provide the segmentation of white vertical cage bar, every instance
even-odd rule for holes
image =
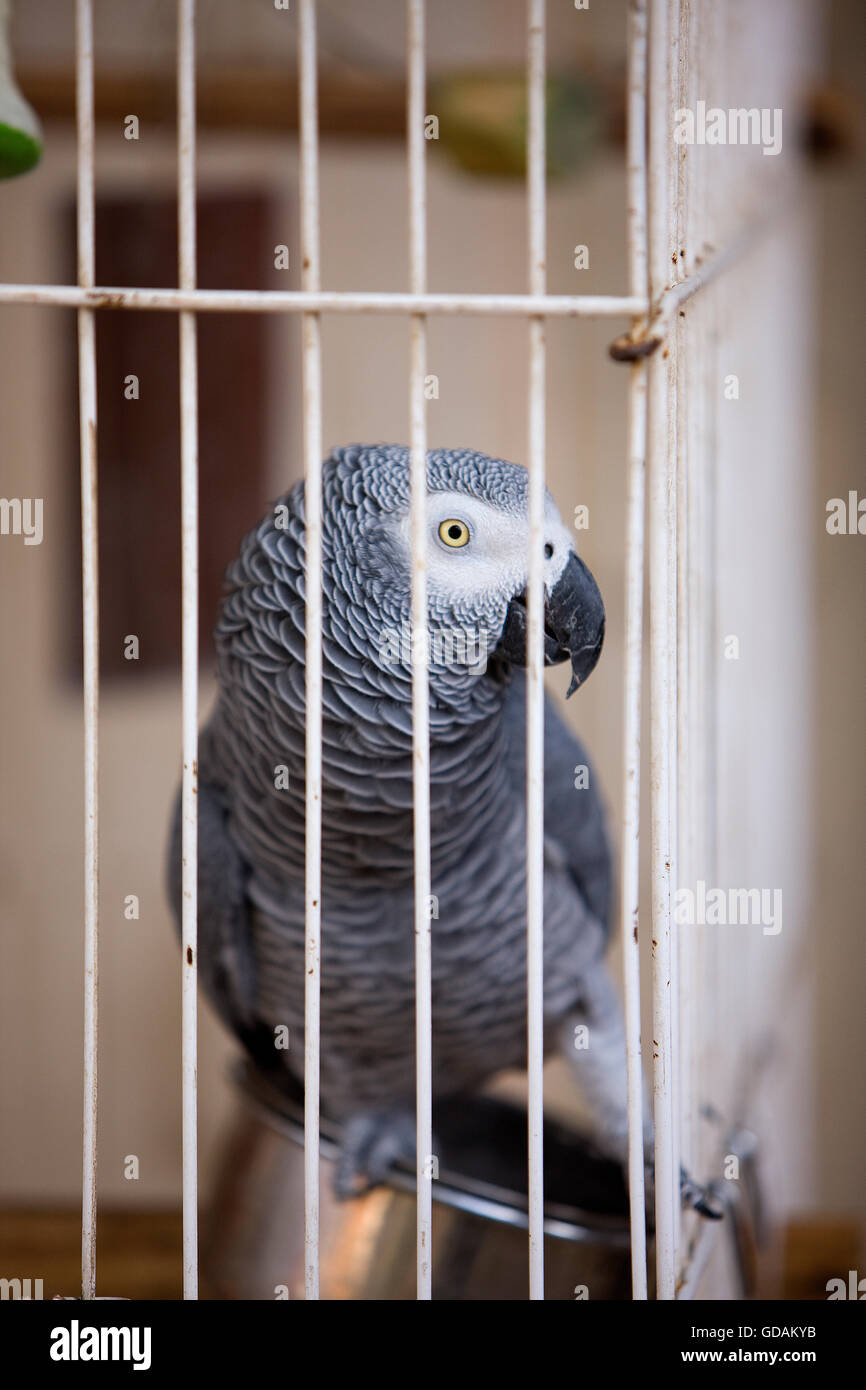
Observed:
[[[94,311],[90,309],[78,309],[80,447],[81,459],[84,745],[84,890],[85,894],[84,955],[83,1164],[82,1199],[82,1299],[95,1298],[98,1071],[98,917],[99,849],[98,757],[99,677],[98,537],[96,359]],[[76,0],[77,231],[77,265],[79,286],[92,287],[95,279],[93,27],[91,0]]]
[[[305,864],[304,1183],[305,1260],[305,1298],[319,1299],[319,1148],[321,948],[322,647],[322,384],[320,322],[319,313],[304,313],[302,320],[302,387],[305,488],[306,599]],[[300,197],[302,289],[318,292],[320,283],[319,174],[315,0],[299,0],[300,146]]]
[[[628,1167],[631,1239],[632,1298],[647,1299],[647,1278],[641,1026],[639,915],[641,684],[642,679],[647,367],[643,362],[635,362],[630,369],[628,392],[628,493],[626,535],[626,619],[625,642],[623,830],[621,860],[621,932],[623,959],[629,1140]],[[629,12],[628,46],[627,145],[627,221],[629,293],[647,294],[646,217],[646,89],[647,33],[646,0],[633,0]],[[635,329],[645,324],[645,319],[636,321]]]
[[[693,328],[695,358],[698,365],[693,449],[695,485],[692,490],[690,528],[693,539],[693,564],[696,570],[689,591],[694,593],[696,645],[694,667],[695,709],[693,770],[696,804],[700,809],[696,870],[705,881],[717,883],[712,866],[715,783],[712,747],[712,708],[715,692],[713,673],[714,630],[712,594],[714,587],[712,525],[714,517],[713,472],[714,447],[713,409],[716,362],[712,328],[715,294],[703,295]],[[715,983],[708,973],[709,953],[706,932],[695,930],[695,993],[703,1002],[701,1028],[693,1043],[694,1089],[704,1096],[711,1073],[707,1065],[711,1041],[718,1037],[718,1021],[712,1014],[717,1005]],[[703,245],[705,228],[713,224],[712,185],[709,181],[705,149],[692,159],[694,174],[688,224],[693,250]],[[706,92],[704,77],[705,64],[711,60],[712,15],[702,8],[694,15],[691,45],[693,83],[698,97]],[[709,1152],[707,1136],[695,1115],[697,1149],[703,1173],[717,1154]]]
[[[430,807],[429,784],[429,669],[427,635],[426,457],[427,449],[425,389],[427,335],[425,316],[414,313],[410,318],[410,520],[412,553],[411,604],[412,649],[414,906],[415,918],[417,1269],[417,1299],[432,1299],[431,1239],[432,1235],[432,977]],[[407,0],[407,125],[410,292],[421,295],[426,290],[426,207],[424,113],[425,99],[425,8],[423,0]]]
[[[651,874],[652,886],[652,1006],[657,1298],[675,1298],[674,1241],[678,1180],[675,1159],[672,1075],[671,944],[672,823],[671,744],[672,701],[671,656],[676,631],[669,590],[673,536],[670,409],[671,392],[667,360],[660,349],[650,357],[648,367],[648,470],[649,518]],[[649,15],[649,62],[648,217],[650,298],[654,304],[670,279],[670,95],[668,65],[667,0],[651,0]]]
[[[684,604],[679,603],[678,577],[681,549],[679,499],[685,466],[680,428],[684,401],[684,365],[680,358],[681,331],[678,313],[667,334],[669,385],[668,411],[669,527],[667,596],[673,639],[668,650],[671,698],[668,736],[670,745],[671,897],[673,902],[679,882],[681,788],[679,776],[679,736],[684,712],[680,682]],[[669,1006],[671,1017],[672,1165],[675,1175],[679,1175],[681,1166],[681,1070],[680,1007],[681,993],[678,925],[671,911],[671,928]],[[670,280],[677,283],[684,277],[680,253],[684,215],[684,173],[682,159],[685,147],[671,145],[668,167],[668,205],[671,224]],[[667,128],[672,133],[673,112],[684,104],[685,98],[681,88],[680,42],[683,7],[680,0],[669,0],[668,35]],[[680,1264],[682,1210],[677,1176],[673,1207],[673,1255],[675,1286]]]
[[[730,338],[725,330],[726,302],[718,292],[704,297],[704,335],[700,360],[703,367],[702,394],[706,415],[701,456],[703,462],[702,495],[705,499],[703,512],[702,553],[705,557],[704,620],[707,637],[704,655],[703,730],[706,773],[706,849],[702,875],[708,883],[719,884],[721,826],[719,797],[720,709],[719,656],[722,618],[719,606],[719,537],[717,529],[718,503],[721,497],[719,466],[723,437],[718,387]],[[724,933],[701,932],[708,1018],[703,1031],[702,1071],[713,1100],[724,1091],[715,1039],[724,1036],[729,1017],[724,970]],[[726,93],[728,84],[727,52],[724,40],[724,15],[718,8],[708,7],[701,10],[702,34],[700,54],[702,93],[710,76]],[[706,148],[700,152],[703,175],[701,189],[702,241],[707,240],[722,220],[731,194],[726,182],[712,176]],[[706,1137],[711,1160],[718,1161],[718,1133]]]
[[[702,630],[700,625],[695,520],[700,485],[698,476],[699,458],[695,443],[696,418],[702,402],[691,354],[700,361],[696,323],[687,323],[685,308],[679,309],[675,321],[677,391],[677,456],[678,604],[677,855],[678,885],[692,887],[698,875],[704,789],[700,774],[700,708],[696,698],[696,679]],[[675,949],[677,982],[675,1059],[678,1094],[677,1116],[683,1166],[693,1175],[701,1175],[697,1147],[697,1077],[695,1064],[698,1020],[697,932],[694,925],[675,925]],[[685,282],[695,251],[692,236],[695,171],[692,148],[685,144],[677,147],[677,279]],[[676,109],[692,108],[702,92],[697,80],[694,46],[698,8],[680,4]],[[677,1261],[680,1284],[685,1288],[699,1220],[694,1212],[682,1213],[681,1206]],[[700,306],[695,306],[697,320],[701,314]]]
[[[527,1000],[529,1292],[530,1300],[544,1299],[543,1068],[543,776],[544,754],[543,611],[544,600],[543,539],[545,495],[545,387],[546,365],[545,326],[543,316],[531,316],[529,324],[528,439],[529,542],[527,605]],[[527,68],[528,80],[527,181],[528,225],[528,289],[533,295],[546,292],[546,163],[545,0],[528,0]]]
[[[720,1236],[719,1222],[705,1221],[697,1228],[692,1252],[689,1263],[683,1274],[682,1280],[678,1293],[678,1300],[683,1301],[694,1300],[702,1278]]]
[[[197,941],[198,811],[197,797],[198,723],[198,559],[199,545],[198,488],[198,394],[196,318],[193,312],[183,310],[179,316],[181,463],[182,642],[182,1044],[182,1199],[183,1221],[183,1299],[198,1298],[197,1013],[198,948]],[[196,283],[196,233],[195,0],[179,0],[177,53],[179,287],[191,291]]]

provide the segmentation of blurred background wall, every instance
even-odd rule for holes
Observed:
[[[796,938],[784,973],[767,960],[774,987],[754,997],[782,1042],[781,1069],[761,1112],[772,1117],[767,1185],[782,1194],[784,1210],[865,1211],[866,1125],[862,1102],[866,1017],[860,1003],[866,948],[861,925],[866,876],[861,845],[866,752],[860,715],[866,658],[864,538],[827,536],[825,501],[864,488],[859,339],[863,288],[863,147],[856,136],[847,156],[808,178],[806,211],[783,256],[768,255],[749,273],[768,298],[730,330],[739,359],[719,366],[774,392],[766,463],[750,432],[748,400],[722,429],[719,623],[752,639],[752,658],[724,673],[721,801],[733,882],[784,882],[787,930]],[[0,911],[3,926],[0,983],[0,1199],[6,1204],[75,1204],[80,1190],[82,911],[82,710],[71,664],[62,660],[74,614],[69,548],[77,526],[74,332],[69,311],[6,306],[0,313],[0,494],[45,498],[43,545],[0,541],[0,778]],[[162,879],[166,828],[180,763],[178,665],[150,663],[146,641],[139,662],[105,677],[101,728],[100,1197],[113,1204],[172,1206],[180,1191],[179,968]],[[600,584],[610,616],[604,661],[568,712],[593,754],[616,830],[620,808],[626,377],[605,351],[618,323],[549,323],[548,479],[565,518],[586,504],[591,525],[576,538]],[[322,277],[328,289],[402,289],[407,282],[404,148],[397,137],[332,133],[321,141]],[[525,328],[520,322],[437,318],[430,323],[429,367],[440,383],[429,410],[430,445],[468,445],[523,462],[526,452]],[[525,287],[525,217],[522,181],[473,177],[431,143],[429,168],[430,289],[517,292]],[[582,165],[549,187],[548,278],[551,293],[620,293],[625,286],[624,158],[608,108]],[[267,128],[222,129],[201,126],[198,187],[209,198],[264,198],[268,215],[249,247],[249,284],[297,286],[297,156],[295,136]],[[398,318],[336,316],[324,321],[324,442],[406,440],[406,323]],[[236,497],[222,461],[216,474],[226,563],[247,524],[299,474],[298,321],[276,316],[268,322],[258,464],[238,448]],[[48,124],[45,160],[29,177],[0,186],[0,280],[65,282],[71,275],[68,209],[74,194],[74,131],[59,117]],[[263,2],[240,7],[211,0],[199,6],[200,78],[218,94],[220,73],[258,68],[264,76],[294,67],[294,18]],[[386,86],[400,70],[404,42],[401,0],[323,4],[319,47],[335,81]],[[430,5],[430,74],[481,66],[522,67],[525,22],[520,2]],[[856,0],[799,6],[789,37],[803,88],[830,81],[864,92],[863,10]],[[157,115],[129,142],[119,119],[99,126],[96,192],[106,200],[173,198],[174,126]],[[550,65],[592,75],[605,102],[623,75],[626,5],[599,5],[582,14],[564,0],[550,4]],[[173,4],[97,4],[97,73],[140,71],[174,80]],[[37,96],[52,71],[72,73],[72,11],[60,1],[16,9],[16,55]],[[201,1149],[206,1191],[218,1135],[233,1101],[225,1073],[232,1046],[204,1007],[200,1051]],[[152,496],[111,522],[148,570],[160,517]],[[233,431],[244,407],[241,361],[216,407],[216,432]],[[123,381],[137,361],[109,361],[101,390],[117,392],[113,413],[149,409],[146,378],[138,401],[122,403]],[[729,5],[729,32],[742,35],[750,7]],[[290,269],[274,271],[275,244],[289,246]],[[202,451],[203,505],[216,467]],[[126,1155],[139,1156],[140,1180],[124,1179]],[[140,896],[140,919],[124,918],[126,895]],[[574,269],[575,245],[589,247],[589,268]],[[787,345],[782,369],[769,368],[781,334]],[[118,427],[131,440],[139,427],[128,413]],[[779,699],[779,652],[791,690]],[[203,714],[213,692],[205,671]]]

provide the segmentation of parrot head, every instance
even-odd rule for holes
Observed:
[[[473,634],[465,650],[481,655],[481,667],[490,674],[527,662],[528,474],[523,467],[469,450],[433,449],[427,455],[427,550],[431,680],[447,661],[437,661],[437,639],[454,633]],[[335,451],[325,469],[326,494],[338,493],[343,520],[324,543],[332,565],[350,560],[363,585],[365,607],[377,613],[379,622],[408,620],[410,609],[411,544],[409,510],[409,450],[401,445],[353,446]],[[573,548],[572,538],[548,492],[544,520],[544,654],[546,666],[571,661],[572,675],[568,696],[590,675],[601,653],[605,624],[604,605],[595,579]],[[347,508],[352,512],[351,526],[346,520]]]

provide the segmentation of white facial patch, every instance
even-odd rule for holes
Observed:
[[[460,492],[433,492],[427,498],[428,582],[430,589],[457,603],[485,595],[509,598],[525,589],[527,580],[529,530],[527,515],[504,509]],[[545,586],[548,590],[553,587],[564,569],[573,548],[571,537],[560,517],[552,498],[547,497],[543,542],[553,552],[544,559]],[[449,545],[440,532],[441,527],[448,533],[448,523],[457,523],[455,533],[458,537],[468,527],[469,537],[464,545]],[[408,558],[411,552],[409,517],[404,515],[399,524],[399,532]]]

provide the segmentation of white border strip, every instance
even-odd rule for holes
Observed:
[[[318,313],[306,312],[302,320],[303,442],[305,477],[306,610],[305,881],[305,967],[304,1082],[305,1135],[304,1175],[305,1297],[310,1301],[319,1299],[319,1167],[321,855],[322,741],[322,396],[320,325]],[[300,147],[300,196],[302,283],[305,291],[317,292],[320,280],[320,256],[316,25],[315,0],[299,0]]]

